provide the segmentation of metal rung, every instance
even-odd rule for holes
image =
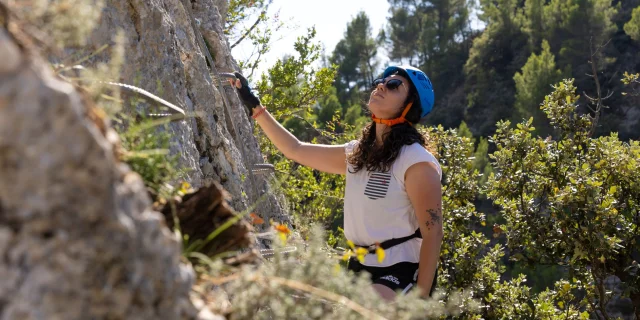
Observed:
[[[276,254],[277,253],[283,254],[286,253],[291,253],[297,251],[297,247],[289,246],[291,247],[285,247],[281,249],[282,250],[276,252],[274,249],[262,249],[261,248],[260,253],[263,257],[267,256],[271,256]]]
[[[275,172],[275,167],[271,164],[254,164],[251,170],[254,173],[261,173],[259,174],[270,173]]]

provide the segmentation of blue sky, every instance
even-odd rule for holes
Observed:
[[[292,27],[281,32],[276,37],[281,38],[274,43],[270,52],[264,58],[260,70],[265,70],[286,53],[293,53],[293,45],[297,37],[305,34],[308,27],[315,25],[317,33],[316,39],[325,45],[327,54],[331,53],[338,41],[342,39],[348,22],[352,20],[360,11],[365,11],[371,22],[374,37],[385,24],[389,9],[388,0],[274,0],[269,10],[270,16],[274,16],[279,10],[279,18]],[[245,41],[231,51],[236,59],[245,60],[251,53],[252,49],[249,42]],[[386,62],[386,57],[381,55],[382,60]]]

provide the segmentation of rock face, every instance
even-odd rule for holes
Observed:
[[[161,214],[151,210],[151,204],[141,178],[116,159],[117,134],[91,103],[72,86],[53,75],[48,64],[16,39],[0,16],[0,319],[208,319],[216,318],[205,310],[197,311],[189,297],[194,275],[191,266],[180,262],[180,243],[166,226]],[[180,0],[108,0],[99,27],[95,30],[87,49],[70,49],[67,53],[89,52],[111,41],[118,28],[129,36],[122,79],[109,79],[135,85],[156,93],[189,112],[200,112],[199,116],[171,124],[174,154],[179,154],[181,167],[190,169],[188,179],[195,188],[219,181],[231,195],[233,209],[242,210],[269,191],[267,183],[260,176],[250,177],[246,168],[263,161],[246,115],[233,89],[218,90],[191,27],[186,8]],[[222,31],[222,15],[227,1],[185,0],[196,16],[220,71],[232,72],[234,64]],[[276,198],[270,195],[257,209],[264,219],[288,220]],[[95,55],[86,64],[104,62],[108,57]],[[228,96],[230,112],[224,107],[221,93]],[[129,106],[143,111],[146,106]]]
[[[114,150],[117,135],[71,85],[54,78],[46,62],[29,57],[4,28],[0,27],[0,55],[3,59],[0,75],[0,280],[0,319],[175,319],[195,317],[188,297],[193,276],[191,267],[180,262],[180,243],[165,226],[161,214],[151,211],[149,197],[140,177],[115,159]]]
[[[174,139],[173,152],[179,154],[181,167],[190,169],[188,180],[196,187],[207,185],[216,180],[232,195],[232,207],[239,212],[254,203],[263,195],[269,195],[259,205],[257,211],[265,220],[285,221],[289,219],[284,213],[277,199],[272,194],[262,175],[251,175],[247,168],[264,162],[260,153],[249,118],[234,89],[226,85],[220,93],[217,75],[209,71],[204,53],[198,43],[197,33],[193,30],[189,11],[193,13],[197,26],[204,37],[219,72],[232,72],[236,69],[223,29],[227,0],[196,0],[107,0],[102,19],[84,51],[88,53],[111,41],[119,28],[127,35],[126,60],[121,79],[112,80],[135,85],[154,93],[190,112],[198,112],[202,115],[172,124],[171,128]],[[88,63],[97,63],[107,58],[98,55]],[[223,94],[229,104],[230,115],[225,108]]]

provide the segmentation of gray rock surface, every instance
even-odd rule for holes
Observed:
[[[11,319],[221,319],[204,308],[202,302],[190,294],[194,276],[192,268],[180,261],[180,243],[165,225],[163,217],[150,209],[151,203],[140,177],[115,158],[118,136],[93,105],[70,85],[53,75],[47,62],[38,58],[38,53],[20,45],[0,21],[0,320]],[[229,87],[222,93],[218,89],[215,75],[211,75],[183,3],[191,5],[200,29],[210,46],[218,71],[231,72],[236,67],[222,31],[226,1],[218,0],[107,0],[100,23],[90,39],[87,47],[65,50],[64,54],[87,54],[112,41],[119,28],[127,34],[126,59],[121,79],[108,79],[141,87],[199,116],[170,124],[173,141],[172,152],[179,155],[182,168],[189,169],[188,179],[195,188],[217,181],[232,195],[232,207],[240,212],[266,194],[266,198],[255,211],[267,220],[285,221],[289,219],[263,177],[257,175],[251,179],[246,167],[263,162],[256,139],[252,135],[252,126],[234,90]],[[84,63],[89,66],[108,61],[107,54],[97,54]],[[132,105],[127,108],[152,112],[154,107],[146,105]],[[224,107],[222,94],[228,97],[230,112]]]
[[[255,164],[264,162],[253,133],[253,126],[233,88],[226,86],[223,93],[219,92],[216,74],[210,74],[204,53],[199,45],[185,4],[190,5],[197,25],[209,46],[218,72],[232,72],[238,68],[231,55],[228,42],[223,32],[227,1],[201,0],[196,1],[184,0],[107,0],[102,19],[84,51],[88,53],[111,41],[118,28],[127,34],[126,60],[121,79],[114,80],[135,85],[154,93],[190,112],[199,112],[200,116],[171,124],[174,146],[171,151],[180,155],[181,167],[191,169],[187,179],[196,188],[217,181],[232,195],[232,207],[238,211],[242,211],[266,194],[256,211],[267,221],[271,218],[277,221],[290,220],[262,175],[252,175],[246,170]],[[97,63],[105,60],[106,56],[98,55],[88,63]],[[227,113],[221,93],[226,96],[231,114]]]
[[[208,316],[195,308],[189,297],[194,275],[190,265],[180,262],[180,243],[165,226],[161,214],[151,211],[149,197],[140,177],[115,159],[114,146],[117,142],[117,134],[109,128],[94,107],[69,84],[54,77],[48,64],[17,44],[4,28],[0,26],[0,55],[3,66],[0,73],[0,319],[194,319]]]

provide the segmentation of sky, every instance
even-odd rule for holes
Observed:
[[[284,30],[277,37],[283,37],[274,43],[270,52],[264,58],[258,74],[265,70],[285,54],[294,52],[293,45],[297,37],[306,34],[307,28],[315,25],[317,34],[315,39],[324,44],[326,53],[330,54],[338,43],[343,37],[347,25],[360,11],[364,11],[368,16],[371,23],[374,38],[386,22],[389,9],[388,0],[274,0],[269,10],[269,15],[274,16],[279,10],[279,18],[284,21],[289,21],[288,25],[295,25],[295,28]],[[244,41],[233,49],[232,53],[236,59],[245,60],[252,52],[251,43]],[[387,57],[381,56],[384,62]]]

